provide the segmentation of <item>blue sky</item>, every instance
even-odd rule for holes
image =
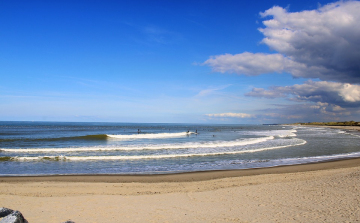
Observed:
[[[358,1],[341,2],[327,1],[254,1],[250,2],[234,1],[12,1],[0,0],[0,120],[57,121],[169,122],[194,123],[284,123],[299,121],[322,121],[359,119],[359,68],[356,62],[359,57],[359,17],[352,10],[358,7]],[[339,46],[332,48],[335,37],[345,39],[344,48],[351,52],[343,56]],[[333,21],[336,14],[353,20]],[[290,40],[286,34],[277,35],[283,31],[293,31]],[[329,30],[327,34],[311,32],[324,29]],[[349,30],[346,21],[358,26]],[[307,24],[299,24],[304,18],[311,19]],[[299,33],[310,34],[302,38]],[[314,40],[313,36],[319,36],[320,40]]]

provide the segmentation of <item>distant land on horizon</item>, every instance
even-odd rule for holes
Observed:
[[[314,122],[300,123],[302,122],[298,123],[294,123],[294,124],[303,125],[316,125],[333,126],[360,126],[360,122],[352,121],[345,121],[343,122]]]

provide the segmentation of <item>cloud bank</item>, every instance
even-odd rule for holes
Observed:
[[[260,112],[263,114],[260,118],[264,121],[280,120],[284,120],[285,123],[290,121],[295,122],[314,121],[339,121],[343,120],[347,118],[351,118],[353,114],[359,114],[358,108],[349,108],[345,109],[339,106],[319,102],[311,104],[307,103],[291,105],[277,105],[276,108],[265,109]]]
[[[340,117],[344,119],[353,119],[354,116],[360,116],[360,110],[358,109],[360,106],[360,86],[344,83],[321,81],[316,82],[309,80],[304,83],[291,86],[273,86],[268,89],[258,88],[253,88],[252,91],[247,93],[246,96],[266,98],[270,99],[279,98],[284,98],[302,104],[294,104],[286,106],[277,105],[275,110],[265,110],[261,112],[267,112],[267,115],[263,115],[269,117],[269,114],[274,114],[270,117],[275,118],[282,119],[286,116],[286,119],[293,119],[299,121],[309,120],[316,121],[323,121],[340,120]]]
[[[315,82],[310,80],[301,85],[297,85],[281,87],[271,87],[269,91],[261,88],[255,88],[250,92],[245,95],[248,96],[269,98],[288,97],[294,100],[301,101],[307,101],[328,103],[336,105],[340,105],[348,107],[359,106],[360,104],[360,85],[355,85],[340,83],[323,81]]]
[[[275,6],[259,14],[264,20],[263,27],[258,29],[264,36],[261,43],[265,44],[272,50],[276,52],[272,54],[244,52],[239,54],[226,54],[212,56],[202,64],[209,65],[216,72],[253,76],[274,73],[286,73],[298,78],[315,78],[322,81],[307,81],[303,84],[288,86],[273,86],[268,89],[254,88],[245,96],[259,97],[271,99],[278,98],[284,98],[301,104],[294,104],[286,106],[278,106],[277,112],[282,114],[276,115],[276,112],[268,110],[267,113],[280,117],[284,114],[288,117],[299,118],[306,118],[303,114],[315,114],[331,116],[342,115],[359,114],[355,108],[360,108],[360,5],[360,1],[340,1],[322,6],[315,10],[308,10],[297,12],[289,12],[284,8]]]

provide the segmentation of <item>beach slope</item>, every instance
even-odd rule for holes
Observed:
[[[1,206],[21,211],[29,222],[63,222],[70,219],[76,222],[343,222],[347,221],[352,222],[360,220],[360,159],[338,161],[323,163],[242,171],[217,171],[201,173],[154,176],[146,177],[138,176],[76,176],[34,177],[30,178],[18,177],[0,177],[0,194]]]

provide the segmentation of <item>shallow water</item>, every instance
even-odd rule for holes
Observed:
[[[64,174],[145,174],[168,173],[214,170],[254,168],[314,162],[351,157],[360,157],[360,135],[356,132],[325,128],[293,126],[267,125],[222,125],[164,124],[100,123],[72,123],[50,122],[0,122],[0,175],[41,175]]]

